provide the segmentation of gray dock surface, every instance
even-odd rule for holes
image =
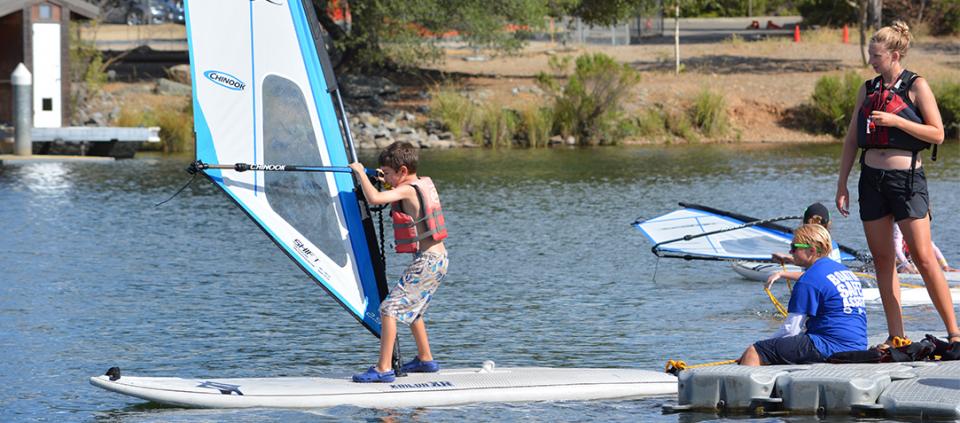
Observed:
[[[835,415],[840,414],[875,414],[891,417],[960,419],[960,361],[934,362],[921,362],[862,364],[817,364],[750,367],[729,365],[700,368],[683,371],[679,377],[677,406],[665,406],[666,411],[702,410],[760,414],[771,411],[784,411],[795,414]]]

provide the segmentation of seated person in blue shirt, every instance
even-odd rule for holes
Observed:
[[[830,259],[831,239],[828,230],[819,224],[806,224],[795,230],[790,249],[796,263],[806,269],[793,288],[788,307],[788,315],[780,329],[772,338],[759,341],[747,348],[740,359],[738,364],[750,366],[784,364],[802,364],[822,362],[835,353],[849,351],[865,350],[867,346],[867,324],[860,279],[844,265]]]

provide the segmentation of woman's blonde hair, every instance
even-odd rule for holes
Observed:
[[[871,37],[870,42],[881,45],[888,50],[892,52],[898,52],[901,57],[905,57],[909,48],[912,37],[910,33],[908,25],[902,21],[899,20],[888,26],[881,28]]]
[[[828,230],[820,224],[810,223],[801,226],[794,231],[793,243],[798,243],[807,244],[815,248],[818,257],[828,256],[832,250],[832,241]]]

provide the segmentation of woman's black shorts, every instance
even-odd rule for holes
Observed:
[[[895,221],[911,218],[922,218],[927,215],[929,203],[927,183],[924,172],[922,168],[915,169],[913,173],[913,184],[910,183],[911,170],[882,170],[871,168],[865,164],[861,164],[861,173],[858,186],[860,215],[862,221],[872,221],[892,214]]]
[[[792,364],[805,364],[823,362],[825,361],[821,354],[807,334],[803,333],[798,335],[778,338],[774,338],[758,341],[753,345],[763,365]]]

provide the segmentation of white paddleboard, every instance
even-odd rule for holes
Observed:
[[[623,399],[677,394],[677,378],[665,373],[645,370],[625,369],[529,368],[494,368],[493,362],[485,362],[481,369],[453,369],[432,373],[412,373],[391,383],[354,383],[348,378],[291,377],[275,378],[224,378],[188,379],[169,377],[135,377],[122,375],[114,380],[106,375],[89,378],[92,385],[111,391],[162,404],[198,408],[236,408],[259,407],[286,408],[310,408],[346,405],[375,408],[449,406],[470,403]]]
[[[734,271],[746,279],[760,281],[766,281],[767,277],[777,271],[784,270],[782,265],[774,263],[741,261],[736,261],[731,264]],[[910,273],[898,273],[898,277],[901,282],[906,283],[923,285],[922,275]],[[944,275],[949,284],[960,284],[960,272],[945,272]],[[786,270],[794,272],[802,272],[803,269],[794,265],[786,265]],[[875,276],[871,274],[866,279],[875,280]]]
[[[746,279],[760,281],[765,281],[769,275],[784,268],[780,264],[737,261],[732,266],[735,271]],[[921,286],[915,288],[901,287],[901,306],[933,305],[925,287]],[[882,304],[878,288],[862,288],[862,294],[867,304]],[[923,281],[919,274],[900,273],[899,277],[901,282],[922,285]],[[945,275],[949,284],[960,283],[960,272],[947,272]],[[960,304],[960,288],[951,288],[951,293],[954,304]],[[786,271],[803,271],[800,267],[787,264]]]
[[[900,299],[901,306],[933,305],[925,287],[919,288],[901,288]],[[862,293],[864,300],[867,304],[871,304],[882,305],[878,288],[863,288]],[[960,304],[960,288],[951,288],[950,290],[952,299],[954,304]]]

